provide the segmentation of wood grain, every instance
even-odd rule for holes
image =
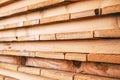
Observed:
[[[75,73],[66,72],[62,71],[52,70],[46,69],[42,69],[41,71],[41,75],[47,77],[61,80],[73,80],[73,75],[74,77]]]
[[[83,53],[66,53],[65,55],[65,59],[68,60],[72,60],[83,61],[87,61],[87,54]]]
[[[54,53],[56,52],[38,52],[37,50],[36,55],[36,57],[46,58],[57,59],[64,59],[64,53],[60,52],[62,53],[58,52]]]
[[[115,63],[120,64],[120,55],[108,54],[96,54],[92,53],[94,54],[90,53],[92,54],[88,54],[88,61],[100,62],[111,63]]]
[[[41,71],[41,69],[40,68],[30,67],[24,67],[22,66],[18,68],[18,71],[21,72],[27,73],[31,74],[40,75]]]

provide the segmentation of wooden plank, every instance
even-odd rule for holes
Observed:
[[[18,68],[18,71],[21,72],[27,73],[31,74],[40,75],[41,69],[40,68],[30,67],[24,67],[22,66]]]
[[[99,30],[114,29],[118,29],[119,27],[117,23],[119,21],[115,18],[119,18],[115,16],[105,16],[103,17],[98,17],[86,19],[82,20],[83,19],[79,20],[72,21],[60,23],[55,24],[57,23],[47,25],[43,25],[37,26],[26,28],[22,28],[11,30],[7,30],[0,32],[3,33],[4,33],[4,37],[17,36],[23,36],[32,35],[47,34],[63,33],[76,32],[90,31]],[[107,20],[107,23],[106,23],[103,22],[106,22]],[[103,24],[100,23],[105,23]]]
[[[87,54],[83,53],[66,53],[65,55],[65,59],[68,60],[72,60],[83,61],[87,61]]]
[[[102,8],[101,6],[102,10],[102,14],[107,14],[116,13],[120,12],[120,0],[103,0],[102,3]]]
[[[120,75],[120,65],[118,64],[112,64],[104,63],[90,62],[82,62],[79,68],[77,68],[76,72],[87,74],[96,75],[109,77],[118,78],[119,80],[120,76],[119,73]]]
[[[1,39],[0,37],[0,41],[17,41],[16,37],[2,37]]]
[[[28,74],[20,72],[13,71],[5,69],[1,69],[0,67],[0,73],[1,75],[5,75],[11,77],[21,80],[54,80],[56,79],[45,78],[47,77],[38,76],[30,74]]]
[[[64,53],[60,52],[38,52],[37,50],[36,55],[36,57],[46,58],[59,59],[64,59]]]
[[[40,40],[56,40],[56,38],[55,34],[40,34]]]
[[[92,53],[94,54],[90,53],[92,54],[88,54],[88,61],[100,62],[111,63],[115,63],[120,64],[120,55],[108,54],[96,54]]]
[[[18,41],[30,41],[39,40],[39,35],[31,35],[29,36],[22,36],[18,37]]]
[[[24,26],[27,26],[36,25],[40,23],[39,19],[34,20],[24,21]]]
[[[99,9],[94,9],[94,10],[81,11],[81,12],[71,13],[71,16],[70,19],[77,19],[77,18],[90,17],[90,16],[96,16],[96,15],[99,16],[100,15],[100,10]],[[99,12],[97,13],[97,11]],[[95,11],[96,11],[96,12]],[[96,14],[95,14],[96,13]]]
[[[0,61],[0,68],[6,69],[14,71],[17,71],[18,69],[18,65],[11,64],[5,63],[1,63]]]
[[[61,80],[73,80],[73,75],[74,77],[75,73],[67,72],[54,70],[44,69],[41,70],[41,75],[47,77]]]
[[[54,52],[78,52],[82,53],[80,52],[85,53],[98,53],[113,54],[120,54],[120,39],[113,39],[115,40],[109,39],[110,40],[104,39],[106,40],[80,40],[64,41],[50,41],[34,42],[21,42],[17,43],[19,42],[9,43],[0,43],[0,50],[20,50],[24,51],[22,50],[29,51],[39,51]],[[31,46],[29,45],[33,45],[36,47]]]
[[[21,61],[19,57],[13,56],[1,56],[0,54],[0,62],[2,62],[14,64],[21,64]]]
[[[69,18],[69,14],[63,14],[64,15],[51,16],[53,17],[41,18],[40,20],[40,24],[49,23],[53,22],[64,21],[69,20],[70,16]]]
[[[11,4],[1,8],[0,11],[1,11],[0,14],[3,14],[4,12],[4,14],[9,12],[11,15],[13,10],[13,13],[18,12],[20,11],[20,13],[23,9],[23,11],[26,10],[29,5],[35,4],[46,1],[47,0],[38,0],[36,1],[32,0],[28,1],[30,0],[24,0],[26,1],[22,0],[22,1],[19,1],[15,3]],[[6,16],[5,14],[4,16]],[[2,15],[1,17],[3,17]],[[21,6],[22,6],[22,7],[21,8]]]
[[[75,75],[74,80],[118,80],[120,79],[110,78],[104,77],[91,75],[77,74],[79,75]]]
[[[72,39],[88,39],[93,38],[93,32],[91,31],[87,31],[83,32],[77,32],[63,33],[57,33],[56,36],[57,40],[61,40]]]
[[[9,77],[5,77],[4,80],[19,80],[14,78]]]
[[[5,50],[1,51],[0,55],[4,55],[17,56],[25,56],[34,57],[35,56],[35,52],[33,51],[28,51],[20,50],[22,51],[16,50]]]
[[[4,29],[14,28],[18,27],[22,27],[23,25],[23,21],[20,22],[11,24],[4,25]]]
[[[118,29],[116,30],[112,29],[110,30],[98,30],[94,31],[94,37],[101,38],[120,38],[120,30]]]
[[[61,70],[70,71],[74,71],[74,69],[73,62],[71,61],[62,60],[54,59],[50,59],[36,58],[27,58],[26,62],[26,66],[32,66],[44,68],[54,69]]]
[[[68,5],[67,6],[67,11],[70,13],[75,13],[80,12],[78,13],[87,11],[92,10],[99,9],[101,5],[102,0],[83,0],[85,1],[81,1]],[[86,4],[87,4],[87,5],[86,6]],[[89,6],[89,7],[88,8],[88,6]],[[95,13],[94,12],[94,14],[95,14]],[[98,14],[99,14],[99,13],[98,12]]]
[[[57,4],[65,1],[66,0],[53,0],[55,1],[50,0],[46,0],[46,1],[34,4],[28,6],[28,9],[31,10],[39,8],[42,8],[48,6]]]
[[[15,0],[1,0],[0,3],[0,7],[3,6],[7,5],[11,3],[15,2]]]

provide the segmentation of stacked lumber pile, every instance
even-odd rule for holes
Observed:
[[[0,80],[120,80],[120,0],[0,0]]]

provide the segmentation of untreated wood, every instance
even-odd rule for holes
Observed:
[[[91,53],[92,54],[88,54],[88,61],[100,62],[111,63],[115,63],[120,64],[120,55],[114,54],[101,54],[103,53],[99,54]]]
[[[39,40],[39,35],[31,35],[29,36],[20,36],[18,37],[18,41],[30,41]]]
[[[66,72],[62,71],[53,70],[47,69],[42,69],[41,71],[41,75],[47,77],[61,80],[73,80],[73,78],[75,74],[75,73]]]
[[[9,77],[5,77],[4,80],[19,80],[14,78]]]
[[[115,30],[113,29],[111,30],[98,30],[94,31],[94,37],[101,38],[120,38],[120,30],[119,29]]]
[[[56,40],[56,35],[54,34],[40,34],[40,40]]]
[[[93,38],[93,32],[91,31],[87,31],[83,32],[76,32],[62,33],[57,33],[56,36],[57,40],[61,40],[72,39],[89,39]]]
[[[75,74],[74,80],[118,80],[120,79],[110,78],[104,77],[91,75],[78,74],[76,76]]]
[[[65,55],[65,59],[68,60],[72,60],[83,61],[87,61],[87,54],[83,53],[66,53]]]
[[[116,13],[120,12],[120,0],[103,0],[102,3],[102,7],[101,5],[102,11],[103,16],[105,14]]]
[[[62,14],[64,15],[52,16],[54,17],[41,18],[40,20],[40,24],[49,23],[53,22],[64,21],[69,20],[70,17],[69,16],[71,15],[67,14]]]
[[[0,62],[2,62],[14,64],[21,64],[21,61],[19,57],[11,56],[1,56],[0,54]]]
[[[64,41],[49,41],[33,42],[22,42],[6,43],[0,43],[0,50],[20,50],[25,51],[23,50],[28,51],[39,51],[54,52],[78,52],[82,53],[80,52],[85,53],[98,53],[113,54],[120,54],[120,40],[118,39],[113,39],[115,40],[110,39],[108,40],[104,39],[106,40],[80,40]],[[33,45],[36,47],[31,46]]]
[[[15,50],[4,50],[0,52],[0,55],[4,55],[15,56],[25,56],[34,57],[36,53],[33,51],[27,51],[21,50],[23,51]]]
[[[18,69],[18,65],[11,64],[5,63],[0,62],[0,68],[6,69],[14,71],[17,71]],[[7,76],[7,75],[6,74],[6,76]]]
[[[37,51],[36,53],[36,57],[46,58],[59,59],[64,59],[64,53],[60,52],[41,52]]]
[[[20,22],[11,24],[4,25],[4,29],[14,28],[18,27],[22,27],[23,25],[23,21]]]
[[[32,66],[44,68],[47,68],[61,70],[70,71],[74,71],[73,62],[71,61],[62,60],[54,59],[49,59],[35,58],[27,58],[26,62],[26,66]]]
[[[7,5],[11,3],[15,2],[15,0],[1,0],[0,3],[0,7]]]
[[[24,21],[24,26],[28,26],[35,25],[40,23],[39,19],[34,20]]]
[[[22,66],[18,68],[18,71],[21,72],[32,74],[39,75],[41,74],[41,69],[40,68],[30,67],[24,67]]]
[[[30,74],[28,74],[20,72],[13,71],[5,69],[1,69],[0,67],[0,74],[3,75],[15,78],[21,80],[54,80],[56,79],[45,78],[47,77],[38,76]]]

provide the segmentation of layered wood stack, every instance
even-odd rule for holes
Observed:
[[[0,80],[120,80],[120,0],[0,0]]]

